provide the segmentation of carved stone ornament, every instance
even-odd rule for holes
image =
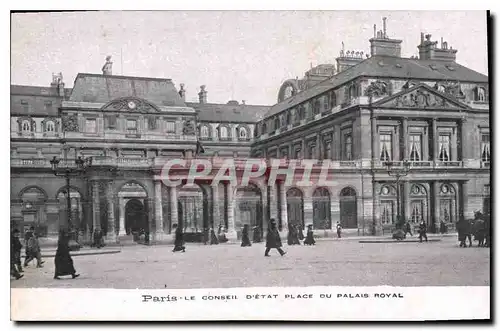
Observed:
[[[157,106],[143,99],[126,97],[127,98],[120,98],[112,101],[103,106],[101,109],[105,111],[121,111],[140,112],[144,113],[151,112],[158,112],[161,110]]]
[[[444,86],[444,93],[454,96],[456,98],[463,98],[466,96],[465,95],[461,89],[461,87],[460,82],[446,82],[448,83],[440,84],[442,90]]]
[[[63,131],[68,132],[78,132],[79,130],[78,119],[76,115],[68,115],[63,117],[62,118],[62,123]]]
[[[195,128],[194,124],[192,120],[188,120],[184,122],[183,130],[183,134],[186,135],[195,135]]]
[[[379,80],[373,82],[366,88],[365,92],[365,96],[380,97],[387,95],[388,95],[389,91],[388,90],[387,83]]]
[[[420,88],[408,94],[401,95],[394,99],[393,106],[397,107],[420,108],[457,108],[445,99],[437,95],[430,93],[424,89]]]

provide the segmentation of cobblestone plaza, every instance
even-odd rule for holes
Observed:
[[[251,247],[243,248],[235,244],[224,244],[213,246],[194,244],[188,245],[185,253],[171,253],[172,246],[137,246],[123,247],[120,253],[74,257],[75,267],[81,275],[78,279],[53,280],[54,267],[53,258],[47,257],[44,268],[40,269],[28,266],[23,279],[11,283],[11,287],[80,288],[106,288],[129,289],[141,288],[158,289],[168,288],[172,289],[289,286],[377,286],[381,285],[398,286],[490,286],[490,250],[486,248],[459,248],[455,236],[443,237],[441,241],[425,243],[393,243],[361,244],[357,239],[319,240],[314,247],[284,246],[288,254],[281,258],[277,252],[271,252],[271,257],[264,257],[264,244],[255,244]]]

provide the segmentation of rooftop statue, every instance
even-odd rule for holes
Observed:
[[[113,62],[111,60],[111,56],[107,56],[106,58],[106,62],[102,68],[103,75],[112,75],[112,68]]]

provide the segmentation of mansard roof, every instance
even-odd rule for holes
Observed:
[[[187,103],[187,106],[195,109],[198,113],[199,120],[203,122],[223,122],[246,123],[255,123],[262,119],[265,113],[267,113],[270,107],[269,106],[240,104],[236,105],[232,104],[199,103]]]
[[[60,106],[63,99],[62,97],[58,95],[58,89],[54,87],[24,86],[22,85],[11,85],[10,97],[10,101],[11,114],[27,115],[58,116],[58,109]],[[71,89],[64,89],[65,95],[69,95]]]
[[[113,100],[125,97],[135,97],[144,99],[158,106],[186,107],[185,103],[180,96],[171,79],[107,75],[97,74],[79,73],[75,80],[73,89],[68,101],[81,102],[107,103]]]
[[[293,96],[271,107],[269,111],[264,117],[268,117],[295,106],[327,91],[340,86],[358,77],[373,77],[401,79],[426,80],[437,81],[457,81],[464,82],[487,83],[489,77],[452,61],[428,60],[382,56],[373,56],[356,65],[337,74],[321,82],[316,85]]]

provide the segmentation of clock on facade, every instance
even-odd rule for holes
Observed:
[[[133,101],[129,101],[128,104],[129,109],[135,109],[136,107],[136,103]]]

